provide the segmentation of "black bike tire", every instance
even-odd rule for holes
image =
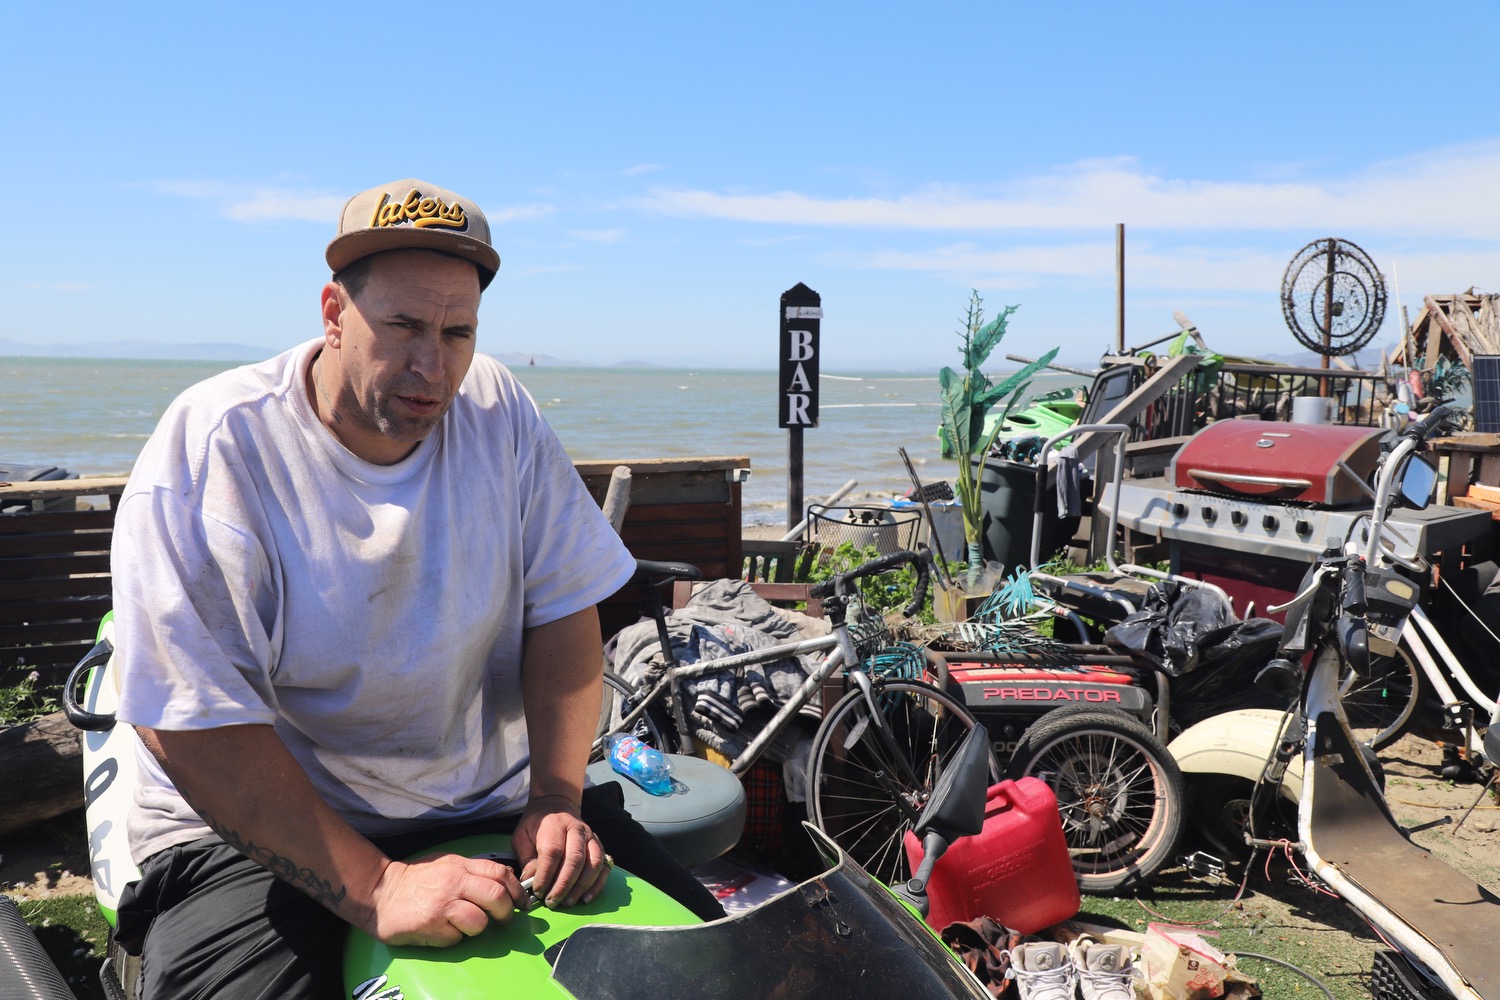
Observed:
[[[904,835],[913,825],[911,816],[899,808],[887,789],[875,782],[869,761],[878,766],[892,763],[883,745],[874,737],[867,703],[861,691],[855,688],[845,695],[826,716],[814,737],[808,781],[808,804],[811,821],[869,873],[889,885],[904,882],[911,874],[902,846]],[[872,682],[877,705],[892,704],[896,709],[882,707],[899,738],[925,719],[939,719],[941,727],[905,745],[907,762],[920,779],[917,786],[896,777],[902,799],[910,810],[919,814],[962,737],[974,727],[975,719],[962,704],[931,684],[915,680],[877,679]],[[992,782],[999,779],[1000,771],[991,751],[990,764]],[[934,740],[938,749],[929,752]]]
[[[1037,777],[1046,782],[1055,794],[1074,871],[1083,893],[1104,895],[1147,882],[1171,862],[1185,822],[1186,794],[1182,772],[1168,751],[1145,725],[1122,712],[1089,706],[1069,706],[1050,711],[1037,719],[1022,735],[1007,767],[1007,778]],[[1149,779],[1149,803],[1136,783],[1137,776]],[[1107,765],[1099,769],[1077,770],[1081,761]],[[1113,780],[1121,770],[1127,771],[1128,781]],[[1097,844],[1103,837],[1106,852],[1100,857]],[[1086,823],[1098,823],[1092,836]],[[1101,806],[1111,811],[1100,816]]]
[[[1371,674],[1363,679],[1346,668],[1339,684],[1341,700],[1344,704],[1346,719],[1359,741],[1376,750],[1386,747],[1410,730],[1417,717],[1417,710],[1425,692],[1425,681],[1421,669],[1403,644],[1398,646],[1395,657],[1373,657]],[[1403,664],[1405,671],[1393,671],[1390,676],[1397,678],[1397,696],[1386,705],[1380,705],[1367,698],[1357,701],[1349,697],[1350,692],[1375,694],[1374,687],[1383,678],[1379,667],[1386,662]],[[1369,737],[1363,734],[1373,730]]]
[[[595,748],[590,760],[602,759],[603,753],[601,741],[605,737],[613,733],[611,719],[623,717],[623,711],[618,711],[628,704],[632,706],[639,695],[639,688],[613,671],[605,668],[603,679],[603,694],[595,734]],[[652,705],[643,716],[639,724],[645,728],[645,743],[665,752],[676,752],[676,741],[670,737],[670,724],[664,722],[664,710]],[[612,709],[619,713],[612,715]]]

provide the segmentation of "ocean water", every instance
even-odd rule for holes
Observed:
[[[514,369],[574,459],[608,461],[701,456],[747,456],[751,473],[743,489],[744,519],[749,524],[786,524],[788,433],[777,425],[777,374],[773,371],[599,368],[548,366]],[[231,362],[63,359],[0,357],[0,465],[59,466],[81,475],[127,474],[165,407],[187,386],[235,365]],[[825,498],[851,480],[858,482],[850,497],[892,497],[912,485],[897,449],[904,447],[923,483],[954,478],[954,463],[940,458],[936,433],[939,416],[938,374],[838,371],[821,377],[819,427],[803,430],[804,498],[808,503]],[[1079,383],[1078,377],[1049,373],[1033,381],[1032,394]]]

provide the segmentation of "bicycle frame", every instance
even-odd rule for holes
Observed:
[[[1419,606],[1410,613],[1409,622],[1416,624],[1416,629],[1407,629],[1402,636],[1402,644],[1411,653],[1442,704],[1444,718],[1452,727],[1466,732],[1472,749],[1476,749],[1473,733],[1473,714],[1468,703],[1460,699],[1448,681],[1449,676],[1456,680],[1473,704],[1481,709],[1486,717],[1494,718],[1500,708],[1495,697],[1486,695],[1477,685],[1423,610]]]
[[[738,775],[749,769],[795,713],[805,706],[811,697],[844,661],[838,634],[778,645],[705,662],[667,667],[649,688],[643,688],[637,694],[636,705],[615,725],[618,730],[627,730],[666,695],[673,714],[673,721],[685,752],[691,753],[694,745],[689,726],[682,710],[681,685],[686,681],[728,670],[772,662],[793,656],[830,650],[799,688],[765,725],[760,734],[731,763],[730,770]]]
[[[748,770],[783,731],[792,717],[800,711],[841,666],[858,664],[859,659],[844,616],[845,588],[850,581],[910,562],[917,568],[919,579],[915,597],[906,614],[911,615],[922,602],[927,582],[926,555],[899,551],[866,563],[819,586],[833,592],[813,595],[822,596],[831,612],[832,631],[828,636],[782,644],[689,665],[678,664],[671,652],[671,642],[658,604],[653,611],[659,639],[669,663],[647,689],[636,692],[637,703],[615,726],[616,730],[628,730],[665,695],[668,699],[677,736],[685,752],[693,752],[693,738],[683,707],[681,688],[683,681],[809,653],[828,651],[814,670],[766,723],[741,753],[730,761],[729,770],[739,776]],[[868,699],[870,690],[867,680],[862,688]]]

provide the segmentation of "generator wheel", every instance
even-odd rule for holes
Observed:
[[[1143,724],[1123,712],[1089,706],[1067,706],[1042,715],[1022,736],[1007,768],[1007,778],[1034,777],[1044,780],[1055,793],[1072,864],[1082,892],[1099,895],[1146,883],[1170,861],[1183,828],[1186,801],[1182,773],[1164,746]]]

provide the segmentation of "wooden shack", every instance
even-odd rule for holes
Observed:
[[[1480,294],[1471,289],[1467,292],[1448,295],[1426,295],[1423,306],[1407,335],[1388,357],[1390,363],[1422,371],[1434,371],[1440,357],[1459,361],[1472,371],[1474,355],[1500,355],[1500,294]]]

